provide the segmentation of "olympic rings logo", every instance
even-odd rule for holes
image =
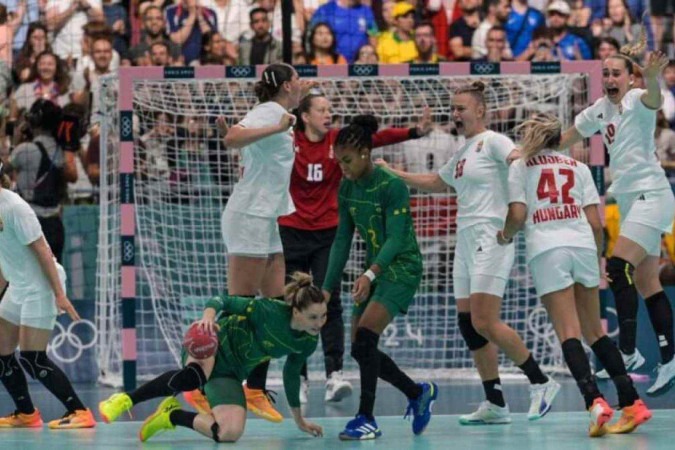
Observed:
[[[130,116],[128,115],[124,115],[121,119],[121,128],[122,136],[126,138],[126,137],[130,137],[132,133],[132,120]]]
[[[479,74],[489,74],[495,72],[496,64],[494,63],[477,63],[473,64],[473,71]]]
[[[134,247],[132,242],[130,241],[127,241],[123,242],[123,260],[125,261],[129,261],[133,260],[134,254]]]
[[[366,76],[373,75],[375,71],[376,67],[375,65],[362,65],[358,64],[360,65],[352,65],[351,68],[353,74],[357,76]]]
[[[53,358],[62,363],[68,364],[77,361],[85,350],[92,348],[97,343],[98,333],[94,323],[88,320],[84,319],[77,322],[72,322],[66,327],[57,321],[56,326],[57,333],[50,342],[47,349],[51,354]],[[79,325],[87,327],[91,330],[91,338],[84,340],[78,334],[74,332],[74,328]],[[61,354],[61,349],[66,344],[66,348],[71,347],[75,350],[74,355],[69,357]]]
[[[233,66],[228,68],[231,76],[234,77],[240,78],[251,77],[252,75],[252,66]]]

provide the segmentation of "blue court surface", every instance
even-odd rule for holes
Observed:
[[[406,403],[402,395],[385,384],[379,388],[375,414],[383,436],[375,441],[359,442],[342,442],[336,437],[357,408],[358,388],[353,396],[339,403],[327,405],[323,400],[323,385],[318,382],[312,384],[309,403],[303,407],[306,416],[324,427],[324,438],[313,438],[297,430],[288,413],[283,394],[279,395],[279,409],[287,417],[282,424],[274,424],[250,416],[244,435],[234,446],[243,449],[333,449],[350,448],[414,449],[521,450],[581,450],[585,449],[632,450],[675,449],[675,390],[656,399],[644,398],[654,413],[653,419],[630,435],[610,435],[593,440],[586,436],[588,420],[574,382],[567,378],[561,378],[563,386],[552,412],[540,421],[528,422],[524,413],[529,403],[527,384],[521,381],[504,382],[504,391],[513,414],[513,423],[509,425],[478,426],[468,427],[458,425],[458,414],[472,411],[483,398],[478,380],[440,382],[440,397],[434,408],[435,414],[426,432],[420,436],[413,436],[410,423],[402,419]],[[161,434],[144,444],[138,440],[137,435],[142,420],[153,411],[158,401],[135,407],[132,417],[110,425],[100,422],[96,429],[63,431],[37,430],[0,430],[0,450],[62,449],[83,449],[87,448],[116,449],[144,448],[153,450],[214,448],[230,444],[218,444],[190,430],[179,429]],[[37,385],[32,384],[33,399],[46,421],[62,414],[62,407]],[[114,391],[108,388],[80,385],[76,388],[87,405],[95,405]],[[601,387],[611,404],[617,401],[611,385],[602,382]],[[0,395],[0,407],[3,414],[11,407],[11,401],[3,391]],[[648,387],[648,383],[637,383],[641,394]]]

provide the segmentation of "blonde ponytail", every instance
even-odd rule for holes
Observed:
[[[527,160],[547,148],[555,149],[559,146],[561,138],[562,129],[562,125],[558,119],[552,114],[544,113],[546,114],[537,114],[524,122],[515,129],[518,133],[523,133],[521,141],[521,158]]]

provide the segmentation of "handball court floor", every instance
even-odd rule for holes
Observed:
[[[630,435],[610,435],[597,439],[586,437],[587,417],[573,379],[557,376],[563,387],[555,402],[552,412],[540,421],[528,422],[524,413],[529,403],[527,384],[520,380],[504,381],[504,391],[513,415],[511,425],[476,426],[472,427],[460,426],[457,421],[459,414],[474,410],[483,397],[479,380],[444,380],[439,383],[439,398],[434,407],[433,419],[423,435],[413,436],[410,423],[402,419],[406,404],[402,395],[383,382],[379,387],[375,411],[378,424],[383,433],[382,437],[374,441],[356,442],[341,442],[337,437],[347,421],[357,411],[358,387],[352,396],[339,403],[326,404],[323,400],[323,382],[312,382],[308,404],[302,408],[306,416],[324,427],[324,438],[313,438],[299,431],[290,416],[281,387],[270,387],[279,391],[278,405],[285,418],[283,423],[275,424],[249,416],[244,435],[232,448],[261,450],[302,449],[338,449],[375,448],[391,450],[403,449],[518,450],[532,449],[541,450],[632,450],[675,449],[675,389],[658,398],[644,397],[654,413],[653,419]],[[67,449],[149,449],[153,450],[217,448],[228,444],[217,444],[190,430],[182,429],[158,435],[143,445],[136,436],[142,420],[154,410],[159,400],[135,407],[132,418],[127,417],[109,426],[101,422],[92,430],[51,431],[47,430],[0,430],[0,450]],[[37,384],[30,384],[34,401],[46,422],[63,414],[62,406]],[[75,385],[85,404],[95,406],[115,390],[91,385]],[[0,413],[6,414],[13,406],[7,394],[0,390]],[[611,405],[616,403],[613,386],[603,381],[600,386]],[[642,395],[650,384],[644,381],[635,383]]]

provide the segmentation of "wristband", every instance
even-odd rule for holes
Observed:
[[[367,277],[370,281],[371,282],[373,282],[376,277],[375,273],[372,270],[368,269],[363,275]]]

